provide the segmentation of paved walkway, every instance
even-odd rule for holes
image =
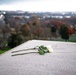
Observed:
[[[33,40],[26,42],[15,48],[14,48],[7,52],[1,55],[0,56],[0,75],[76,75],[76,44],[74,43],[63,42],[49,41]],[[13,54],[10,52],[14,51],[18,51],[17,50],[29,48],[34,47],[39,45],[52,45],[52,47],[54,51],[53,53],[48,53],[44,55],[40,55],[37,53],[28,54],[24,55],[14,56],[10,56]],[[23,52],[25,52],[24,50]]]

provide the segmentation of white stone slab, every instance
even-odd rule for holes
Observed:
[[[61,42],[53,41],[49,41],[35,40],[31,40],[29,41],[24,43],[16,47],[5,53],[1,55],[0,56],[0,75],[76,75],[76,43]],[[33,47],[38,46],[40,45],[51,45],[54,51],[53,53],[48,53],[44,55],[40,55],[37,53],[28,54],[16,56],[10,56],[13,54],[10,52],[19,50]],[[23,53],[26,51],[21,52]],[[20,51],[19,53],[21,53]]]

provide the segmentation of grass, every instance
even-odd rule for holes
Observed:
[[[2,54],[9,50],[10,50],[10,48],[6,48],[4,49],[0,49],[0,54]]]
[[[71,35],[68,41],[66,42],[75,42],[76,44],[76,35]],[[63,39],[61,39],[61,37],[58,37],[54,40],[57,41],[66,41]]]
[[[72,37],[71,35],[68,41],[71,42],[76,42],[76,35],[72,35]]]

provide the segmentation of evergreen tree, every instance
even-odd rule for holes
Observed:
[[[12,33],[10,37],[8,39],[8,46],[11,48],[18,46],[20,43],[21,45],[22,39],[21,37],[20,34],[16,34]]]
[[[59,32],[59,33],[61,36],[61,38],[66,40],[67,41],[69,39],[68,28],[67,26],[61,26]]]
[[[57,31],[56,26],[52,25],[54,26],[51,26],[51,37],[56,38],[57,37],[56,32]]]
[[[51,32],[56,33],[56,27],[54,26],[51,27]]]

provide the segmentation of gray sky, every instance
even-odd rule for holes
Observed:
[[[0,4],[8,4],[12,2],[21,1],[19,0],[0,0]]]
[[[36,0],[1,0],[0,3],[1,4],[7,4],[19,2],[30,1],[30,2],[33,1],[38,1]]]
[[[49,11],[52,12],[59,12],[72,11],[76,11],[76,0],[0,0],[0,10],[18,10],[31,11],[32,12],[33,11],[37,11],[42,12],[40,11],[45,12]]]

